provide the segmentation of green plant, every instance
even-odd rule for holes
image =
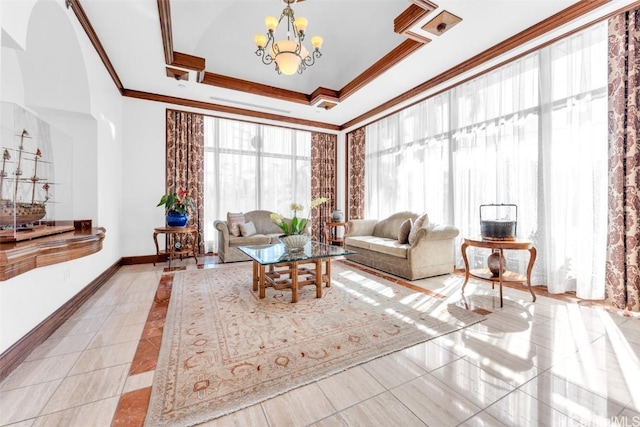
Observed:
[[[312,209],[329,200],[324,197],[320,197],[313,200],[310,207],[309,212],[306,218],[298,218],[297,213],[304,211],[304,206],[297,203],[291,203],[291,209],[293,212],[293,218],[287,221],[284,217],[276,213],[272,213],[270,216],[274,223],[287,235],[304,234]]]
[[[164,205],[166,212],[175,211],[183,214],[187,213],[188,208],[195,209],[192,200],[188,196],[188,190],[181,189],[176,192],[171,193],[163,195],[159,202],[156,206],[160,206]]]

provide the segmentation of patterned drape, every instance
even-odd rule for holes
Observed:
[[[609,228],[606,269],[606,302],[617,308],[640,312],[640,273],[639,269],[640,247],[640,151],[638,142],[640,133],[640,8],[613,17],[609,21],[609,82],[608,86],[609,110]]]
[[[186,189],[194,204],[195,212],[190,212],[188,225],[195,226],[198,231],[198,239],[197,246],[199,254],[204,253],[203,219],[204,175],[204,120],[202,115],[168,109],[166,113],[167,130],[166,135],[166,193]]]
[[[349,133],[347,137],[348,149],[348,196],[347,219],[364,219],[365,197],[365,126]]]
[[[311,199],[313,200],[319,197],[327,197],[329,201],[321,205],[312,211],[311,217],[312,227],[311,231],[313,240],[324,242],[324,236],[323,229],[326,222],[330,221],[331,213],[336,208],[336,195],[337,179],[336,172],[337,150],[337,136],[330,134],[312,132],[311,141]]]

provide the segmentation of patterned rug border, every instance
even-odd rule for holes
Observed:
[[[173,296],[187,275],[196,274],[214,274],[219,268],[212,269],[184,270],[173,271],[174,276],[169,307],[166,316],[161,348],[155,373],[150,401],[144,426],[148,427],[165,426],[191,426],[210,421],[238,411],[286,393],[290,391],[327,378],[368,362],[405,349],[463,329],[486,319],[483,315],[458,307],[455,308],[462,310],[475,319],[462,325],[452,325],[451,329],[430,337],[425,335],[422,340],[409,342],[398,346],[381,349],[374,354],[348,363],[327,369],[326,372],[316,374],[299,382],[291,381],[289,386],[283,387],[276,390],[262,390],[251,393],[249,398],[235,406],[220,410],[211,410],[209,414],[201,414],[199,410],[174,420],[163,420],[162,411],[165,393],[158,389],[166,387],[166,379],[168,375],[171,340],[177,316],[176,300]],[[333,263],[347,270],[353,270],[384,281],[425,295],[438,300],[444,304],[446,296],[418,286],[403,279],[363,267],[345,260],[340,260]],[[251,263],[240,263],[233,265],[224,265],[224,270],[235,269],[247,271],[251,269]],[[250,287],[250,280],[246,285]]]

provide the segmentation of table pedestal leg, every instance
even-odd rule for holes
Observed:
[[[263,299],[264,297],[265,299],[265,266],[260,264],[259,269],[259,281],[258,279],[259,285],[259,298]]]
[[[331,286],[331,261],[330,259],[326,259],[325,264],[325,271],[327,278],[326,286],[329,287]]]
[[[153,235],[153,237],[156,249],[156,255],[155,260],[153,264],[155,266],[158,261],[159,253],[159,247],[157,239],[158,232],[154,232]]]
[[[174,254],[174,242],[172,236],[174,235],[169,233],[170,234],[166,234],[167,256],[168,254],[168,268],[171,269],[171,262],[173,258]]]
[[[192,234],[192,238],[193,240],[191,244],[191,248],[193,249],[193,256],[197,267],[198,262],[196,253],[197,249],[197,231],[193,230],[195,231]]]
[[[532,301],[535,302],[536,300],[536,296],[533,291],[532,289],[531,282],[531,274],[537,255],[537,251],[535,247],[531,247],[529,250],[530,254],[530,258],[528,267],[527,272],[527,282],[528,288],[532,296]]]
[[[292,297],[291,302],[295,304],[298,300],[298,263],[294,261],[291,265],[291,279]]]
[[[254,292],[258,291],[259,277],[259,264],[258,262],[254,260],[253,263],[253,290]]]
[[[499,283],[500,305],[501,309],[503,306],[503,271],[505,271],[503,252],[503,250],[502,249],[498,249],[499,253]]]
[[[322,295],[322,259],[318,259],[316,260],[315,261],[316,275],[315,279],[316,289],[316,297],[321,299]]]
[[[466,250],[468,246],[466,242],[462,244],[461,251],[464,263],[465,269],[465,279],[462,286],[461,293],[464,294],[464,290],[466,286],[470,276],[469,272],[470,272]]]

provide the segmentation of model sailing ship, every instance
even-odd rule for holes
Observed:
[[[24,138],[30,138],[28,131],[23,130],[20,136],[20,144],[17,150],[17,161],[11,177],[7,171],[8,162],[10,164],[11,156],[7,148],[3,149],[2,166],[0,173],[0,227],[14,226],[19,227],[35,223],[46,216],[46,203],[49,199],[49,184],[47,180],[38,177],[38,164],[43,162],[40,148],[33,153],[24,150]],[[33,174],[29,177],[23,177],[23,169],[24,164],[33,164]],[[45,196],[40,200],[35,199],[38,195],[35,188],[41,184]],[[30,201],[21,201],[24,195],[30,195]],[[5,191],[12,195],[12,199],[5,197]]]

